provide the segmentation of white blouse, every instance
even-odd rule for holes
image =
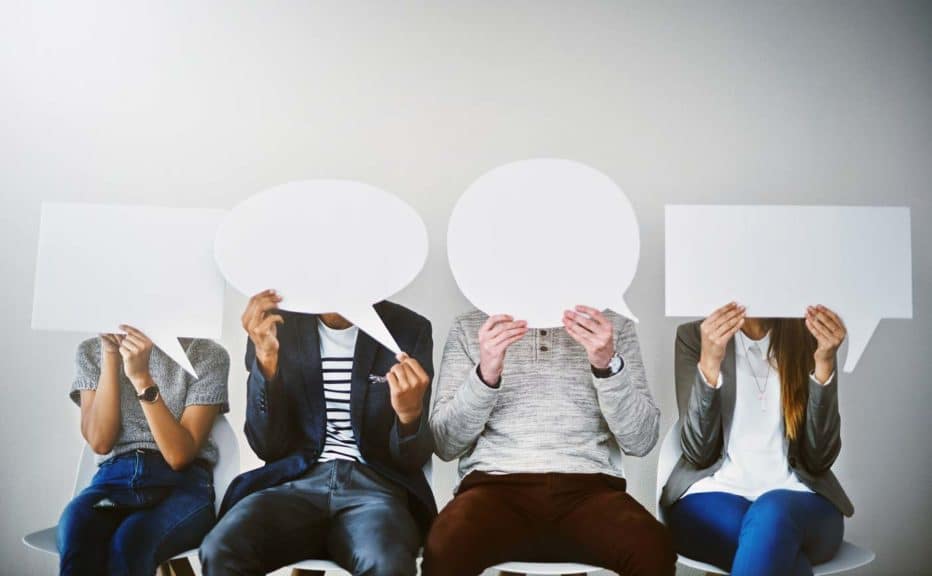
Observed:
[[[723,492],[737,495],[753,501],[766,492],[779,489],[812,492],[799,479],[788,463],[788,442],[786,438],[781,398],[781,387],[776,365],[768,360],[770,333],[756,342],[739,330],[735,336],[736,370],[736,400],[730,433],[722,467],[711,476],[702,479],[691,486],[683,496],[698,493]],[[722,383],[719,377],[718,386]]]

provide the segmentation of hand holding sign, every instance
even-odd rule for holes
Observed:
[[[33,329],[114,333],[121,324],[129,324],[143,331],[160,350],[177,362],[190,374],[197,376],[178,341],[177,336],[212,338],[221,336],[224,284],[213,263],[212,252],[214,234],[223,216],[220,210],[82,204],[46,203],[42,206],[32,320]]]
[[[580,163],[559,159],[533,159],[503,165],[485,174],[468,188],[456,205],[450,219],[447,239],[449,263],[456,281],[464,295],[478,308],[491,315],[507,313],[535,328],[562,326],[562,312],[582,303],[600,309],[611,308],[628,318],[635,319],[623,297],[635,274],[639,253],[639,231],[633,208],[621,189],[605,175]]]
[[[374,187],[357,182],[338,180],[312,180],[288,183],[254,195],[235,207],[220,227],[215,244],[216,262],[229,283],[245,295],[254,295],[272,287],[281,298],[273,303],[281,309],[307,313],[337,312],[393,352],[400,352],[399,347],[372,306],[403,288],[419,273],[427,256],[427,232],[421,217],[400,199]],[[266,314],[271,308],[265,307],[262,318],[254,318],[250,335],[271,346],[272,326],[276,321]]]
[[[747,317],[804,317],[809,306],[824,304],[845,321],[849,343],[843,371],[852,372],[881,318],[912,318],[912,283],[909,208],[886,207],[798,206],[706,206],[670,205],[666,207],[666,315],[671,316],[703,316],[732,299],[746,306]],[[819,342],[824,349],[841,343],[832,341]]]

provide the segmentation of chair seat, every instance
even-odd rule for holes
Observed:
[[[310,559],[289,565],[289,568],[296,569],[300,569],[312,571],[338,571],[345,572],[341,567],[334,562],[329,560],[316,560]]]
[[[53,555],[58,555],[59,551],[57,545],[57,526],[53,526],[45,529],[28,534],[21,539],[25,545],[33,549]],[[198,549],[190,549],[173,557],[172,560],[198,556]]]
[[[196,549],[191,549],[184,552],[178,554],[172,557],[171,560],[176,560],[186,558],[197,558],[198,556],[199,549],[195,548]]]
[[[495,570],[525,574],[552,575],[586,573],[594,572],[601,570],[601,568],[585,564],[575,563],[522,562],[518,561],[513,561],[496,565],[491,569]]]
[[[827,562],[813,566],[813,576],[826,576],[852,570],[868,564],[874,560],[875,556],[874,552],[845,541],[833,559]],[[678,561],[681,565],[708,573],[717,574],[729,574],[719,568],[682,556],[678,556]]]
[[[601,569],[597,567],[584,564],[572,563],[547,563],[525,562],[507,562],[493,567],[494,570],[531,574],[549,575],[554,574],[567,574],[595,572]],[[330,560],[305,560],[288,566],[292,568],[313,571],[345,571],[339,566]]]
[[[58,555],[57,538],[57,526],[53,526],[45,529],[28,534],[21,539],[25,545],[33,549],[46,553],[54,555]]]

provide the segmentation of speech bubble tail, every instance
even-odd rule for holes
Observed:
[[[638,318],[632,313],[626,302],[622,300],[620,303],[612,307],[613,310],[620,315],[630,319],[635,323],[639,322]]]
[[[187,372],[195,378],[199,378],[179,341],[177,337],[173,336],[157,335],[147,334],[152,341],[164,354],[168,356],[182,367]]]
[[[843,371],[848,374],[853,371],[861,356],[866,348],[881,319],[871,317],[869,318],[846,318],[845,321],[848,334],[848,346]]]
[[[401,352],[400,347],[379,316],[373,307],[368,306],[350,311],[341,311],[340,313],[361,330],[378,342],[396,354]]]

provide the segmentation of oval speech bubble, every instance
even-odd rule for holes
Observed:
[[[338,312],[383,345],[397,353],[400,349],[372,306],[402,289],[416,277],[426,261],[428,246],[426,226],[415,210],[398,198],[380,189],[363,183],[343,180],[309,180],[293,182],[271,188],[252,196],[235,207],[220,226],[215,240],[215,258],[224,278],[242,294],[251,295],[272,287],[283,296],[281,309],[307,313]]]
[[[639,257],[639,230],[633,207],[624,193],[610,178],[595,169],[574,161],[543,158],[514,162],[495,168],[475,181],[457,202],[449,222],[447,241],[449,263],[456,281],[464,295],[471,303],[488,314],[508,313],[536,328],[561,326],[562,312],[580,303],[600,309],[610,308],[637,322],[624,300],[624,294],[634,277]]]

